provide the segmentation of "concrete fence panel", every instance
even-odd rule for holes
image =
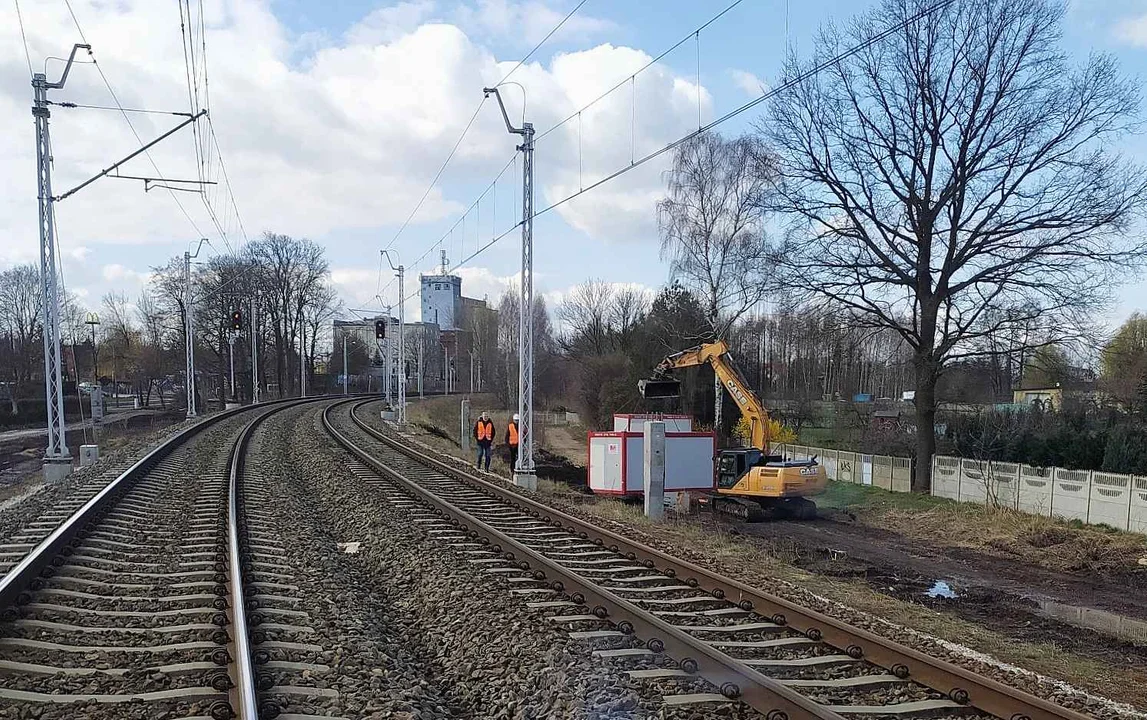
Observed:
[[[1070,470],[1054,467],[1052,475],[1052,514],[1061,518],[1087,521],[1090,496],[1090,471]]]
[[[1130,496],[1130,507],[1128,529],[1134,532],[1147,533],[1147,476],[1134,476]]]
[[[891,456],[875,455],[872,458],[873,469],[872,474],[872,482],[873,486],[886,490],[892,490],[892,460]]]
[[[1021,465],[1017,506],[1019,510],[1030,513],[1050,517],[1052,509],[1052,474],[1053,468],[1041,468],[1028,465]]]
[[[1018,463],[996,462],[989,462],[988,467],[988,497],[989,503],[993,503],[997,506],[1015,509],[1018,505],[1019,483],[1019,473],[1020,467]]]
[[[1131,497],[1131,488],[1134,477],[1129,475],[1096,471],[1092,472],[1088,513],[1088,522],[1095,524],[1103,523],[1115,528],[1126,530],[1129,522]]]
[[[935,455],[933,459],[932,478],[932,492],[933,496],[946,498],[958,501],[960,492],[960,460],[954,457]]]
[[[865,485],[873,485],[873,464],[872,460],[873,456],[869,454],[859,454],[859,458],[861,477],[860,482]]]
[[[960,463],[961,480],[958,500],[962,502],[971,502],[979,504],[985,504],[988,496],[987,488],[988,468],[988,462],[965,458]]]
[[[899,492],[911,492],[912,468],[912,462],[911,458],[891,457],[892,465],[891,490]]]
[[[827,478],[834,481],[838,479],[838,451],[818,448],[817,453],[820,464],[825,468]]]
[[[858,458],[857,453],[841,451],[838,453],[837,478],[839,482],[858,483],[860,480],[860,474],[858,470]]]

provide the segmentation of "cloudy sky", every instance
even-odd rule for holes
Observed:
[[[93,307],[108,289],[138,293],[151,268],[182,252],[199,236],[212,240],[204,255],[235,248],[266,230],[311,238],[326,247],[334,278],[349,308],[377,308],[376,293],[395,303],[398,289],[379,268],[379,249],[392,245],[411,277],[434,269],[444,248],[452,265],[463,260],[464,294],[495,299],[516,274],[520,250],[516,231],[493,243],[520,215],[520,166],[494,100],[483,102],[481,88],[500,79],[576,5],[576,0],[414,0],[403,2],[288,0],[204,0],[209,103],[217,145],[233,186],[234,203],[223,184],[208,187],[210,211],[198,195],[145,188],[139,181],[105,178],[58,204],[59,237],[67,286]],[[838,0],[747,0],[628,82],[627,78],[723,9],[728,0],[590,0],[515,74],[504,94],[514,122],[531,121],[538,131],[535,205],[545,208],[758,95],[777,73],[785,46],[808,51],[817,25],[846,17],[869,3]],[[190,98],[177,4],[150,0],[71,0],[72,16],[64,0],[23,0],[19,3],[33,67],[55,79],[63,65],[50,57],[65,55],[82,33],[124,107],[187,112]],[[560,206],[535,220],[537,289],[556,301],[567,288],[589,278],[656,288],[668,279],[658,249],[654,210],[667,160],[664,156]],[[13,0],[0,0],[0,268],[38,259],[34,136],[28,68]],[[53,107],[54,191],[61,194],[139,146],[120,113]],[[1077,0],[1071,5],[1065,45],[1081,58],[1096,50],[1114,53],[1129,73],[1147,76],[1147,0]],[[196,162],[195,137],[186,129],[152,151],[152,160],[168,179],[223,178],[213,150],[205,167]],[[50,93],[53,100],[108,107],[113,99],[93,64],[76,65],[64,89]],[[140,137],[152,138],[180,121],[174,116],[136,113],[130,117]],[[1113,319],[1147,305],[1147,284],[1134,282],[1125,289]],[[446,171],[399,234],[471,116],[476,118]],[[120,169],[123,175],[156,175],[147,158],[139,158]],[[1147,164],[1147,142],[1138,136],[1126,142],[1127,153]],[[723,127],[736,133],[756,118],[751,111]],[[620,82],[621,87],[578,116],[577,110]],[[417,317],[417,303],[408,303],[408,316]]]

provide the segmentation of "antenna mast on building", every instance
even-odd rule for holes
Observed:
[[[441,251],[441,272],[440,274],[444,276],[448,274],[449,265],[447,255],[447,251],[444,247]]]

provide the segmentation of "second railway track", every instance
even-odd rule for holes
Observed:
[[[256,472],[248,472],[246,461],[256,429],[263,420],[300,402],[246,408],[187,429],[146,456],[60,521],[51,532],[0,580],[0,597],[7,608],[0,629],[0,714],[20,718],[188,718],[213,719],[273,717],[279,712],[275,696],[312,690],[296,687],[290,680],[319,667],[306,661],[319,649],[306,643],[307,626],[295,610],[289,567],[279,561],[283,551],[258,506],[267,503]]]
[[[569,628],[572,636],[595,644],[595,655],[630,663],[630,676],[659,684],[667,705],[740,701],[770,720],[839,720],[843,718],[946,718],[997,717],[1006,720],[1085,720],[1086,716],[1036,697],[705,570],[538,503],[505,488],[460,471],[374,427],[360,416],[362,400],[327,407],[323,423],[338,442],[358,458],[360,474],[384,479],[391,502],[399,503],[431,536],[455,544],[478,567],[506,578],[513,591],[552,621]]]

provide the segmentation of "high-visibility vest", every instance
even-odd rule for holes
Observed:
[[[493,441],[494,435],[494,427],[492,421],[484,421],[479,420],[476,427],[477,439],[480,441]]]
[[[516,447],[519,443],[519,436],[517,424],[515,422],[511,421],[508,426],[509,445]]]

